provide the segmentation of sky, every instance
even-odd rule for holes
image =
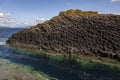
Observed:
[[[120,0],[0,0],[0,26],[4,26],[17,27],[19,26],[20,27],[33,25],[38,23],[43,22],[46,20],[51,19],[53,17],[58,15],[60,11],[64,11],[69,9],[73,9],[88,10],[97,11],[101,13],[107,13],[120,14]]]

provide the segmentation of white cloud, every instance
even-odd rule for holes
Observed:
[[[0,13],[0,17],[3,17],[3,13],[1,11]]]
[[[111,0],[111,2],[120,2],[120,0]]]
[[[115,15],[120,15],[120,12],[116,13],[112,13]]]
[[[17,18],[13,18],[12,15],[14,14],[10,13],[3,13],[1,10],[0,13],[0,26],[11,27],[25,27],[29,25],[30,24],[26,22],[18,19]]]
[[[12,18],[12,14],[10,13],[6,13],[0,12],[0,26],[9,26],[15,22],[15,20],[16,19]]]
[[[7,17],[11,17],[12,15],[12,13],[6,13],[5,16]]]
[[[42,18],[40,18],[38,17],[35,22],[35,24],[37,24],[42,23],[46,21],[46,19]]]
[[[0,11],[0,26],[13,27],[26,27],[35,25],[41,23],[42,23],[46,20],[43,18],[38,18],[33,21],[29,22],[28,22],[15,18],[12,17],[13,14],[11,13],[4,13]]]

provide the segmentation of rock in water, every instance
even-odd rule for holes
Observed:
[[[113,58],[119,60],[120,60],[120,15],[108,14],[98,14],[98,12],[87,11],[75,10],[70,10],[66,11],[60,12],[59,16],[57,16],[41,24],[39,24],[28,29],[25,29],[17,33],[15,33],[12,37],[11,36],[7,42],[8,45],[18,48],[30,49],[34,50],[50,52],[53,52],[61,54],[75,55],[80,56],[81,54],[88,55],[92,55],[104,57]]]

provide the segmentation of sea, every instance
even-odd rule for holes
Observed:
[[[24,55],[21,55],[20,52],[17,51],[12,49],[13,48],[8,47],[7,43],[6,45],[6,40],[15,33],[23,29],[24,28],[0,28],[0,80],[48,80],[48,78],[41,75],[41,73],[35,71],[35,69],[34,71],[30,65],[31,64],[35,61],[39,61],[35,59]],[[34,60],[31,60],[32,59]]]
[[[83,63],[81,65],[74,62],[69,63],[62,61],[63,62],[59,61],[52,60],[46,57],[39,56],[31,56],[23,54],[19,51],[12,48],[6,44],[6,40],[8,40],[10,36],[11,36],[15,33],[19,31],[23,30],[23,28],[0,28],[0,80],[120,80],[120,71],[117,69],[110,68],[104,65],[100,65],[96,63],[97,65],[98,66],[90,65],[90,67],[88,62],[87,64],[83,59]],[[84,65],[88,65],[87,67],[84,67]]]

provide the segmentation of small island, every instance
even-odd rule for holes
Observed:
[[[106,58],[114,60],[120,61],[120,15],[108,14],[99,14],[98,12],[94,11],[84,11],[80,10],[76,9],[78,10],[72,10],[64,11],[60,12],[58,16],[53,17],[52,19],[48,20],[41,24],[39,24],[30,28],[25,29],[16,33],[13,35],[7,40],[7,44],[8,44],[13,47],[20,49],[24,49],[27,50],[45,52],[46,54],[53,55],[60,55],[69,56],[70,58],[73,57],[87,56],[97,58],[97,57],[102,58]]]

